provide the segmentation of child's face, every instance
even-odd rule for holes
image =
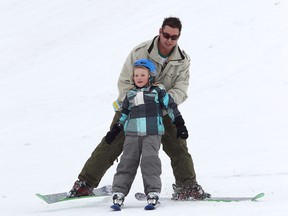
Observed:
[[[140,87],[140,88],[145,86],[148,83],[149,79],[149,70],[147,68],[137,67],[135,69],[134,67],[133,80],[136,86]]]

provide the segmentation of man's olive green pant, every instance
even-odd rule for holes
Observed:
[[[185,185],[190,185],[196,182],[196,176],[193,163],[191,156],[188,151],[186,140],[181,139],[176,137],[177,130],[175,125],[171,121],[170,117],[167,114],[163,119],[164,124],[165,128],[165,133],[162,137],[162,143],[164,152],[169,156],[171,160],[171,164],[176,184]],[[115,140],[110,144],[106,143],[104,136],[101,141],[92,153],[90,157],[86,162],[81,172],[78,177],[81,180],[85,181],[92,187],[97,187],[106,171],[113,165],[113,163],[119,156],[122,153],[125,136],[122,130],[117,136]],[[110,128],[119,120],[121,114],[120,112],[116,112],[111,125]]]

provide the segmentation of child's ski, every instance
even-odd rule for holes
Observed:
[[[121,206],[118,205],[118,204],[114,204],[109,207],[114,211],[121,211]]]
[[[144,208],[146,210],[155,210],[160,204],[159,200],[156,205],[151,204],[147,204]]]

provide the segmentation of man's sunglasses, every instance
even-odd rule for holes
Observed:
[[[170,35],[170,34],[163,31],[161,31],[162,34],[165,39],[170,39],[171,37],[171,40],[176,40],[181,36],[179,35]]]

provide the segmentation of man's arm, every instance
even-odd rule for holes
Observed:
[[[133,87],[132,79],[133,71],[133,61],[134,63],[133,56],[133,50],[128,56],[123,66],[120,74],[118,80],[118,96],[117,100],[113,102],[113,106],[115,110],[115,111],[120,110],[122,103],[125,97],[127,92]]]
[[[188,97],[187,91],[188,91],[189,84],[189,80],[190,74],[189,72],[190,62],[188,61],[180,72],[179,75],[175,81],[173,86],[172,88],[168,90],[168,92],[173,98],[177,105],[179,105],[185,101]]]

